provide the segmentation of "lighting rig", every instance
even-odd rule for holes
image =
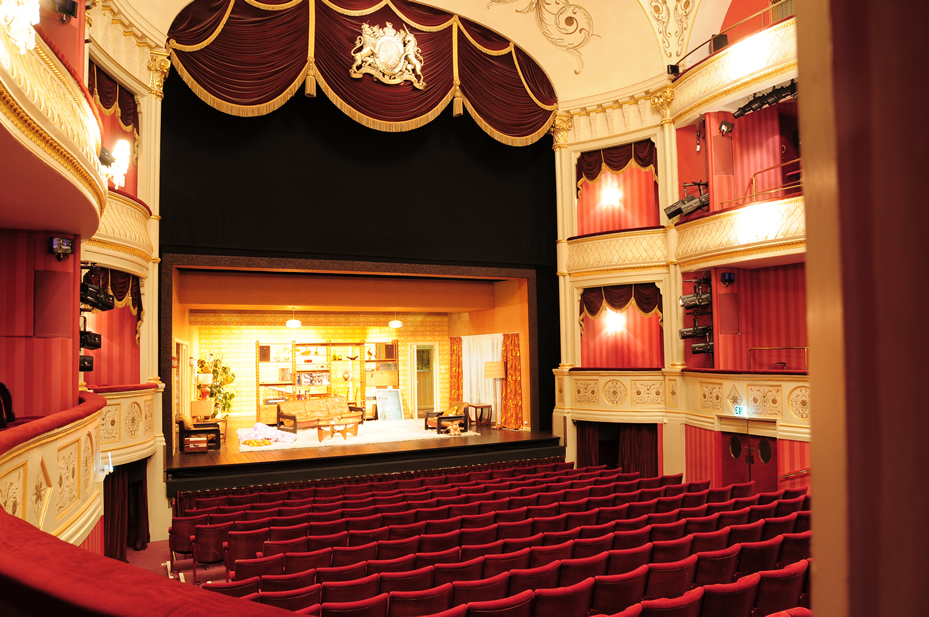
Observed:
[[[693,354],[712,354],[714,350],[714,344],[712,340],[712,326],[708,324],[699,325],[699,316],[710,314],[712,305],[711,282],[711,272],[702,272],[698,278],[690,279],[685,279],[685,282],[694,283],[693,294],[683,295],[679,298],[680,305],[685,309],[686,314],[693,317],[693,327],[679,329],[679,335],[682,340],[697,338],[703,338],[703,341],[692,343],[691,350]]]
[[[794,79],[790,83],[784,86],[773,88],[769,93],[758,93],[751,98],[748,102],[733,113],[733,117],[737,119],[747,114],[758,111],[766,106],[772,106],[778,103],[782,99],[790,97],[796,98],[797,94],[797,85]]]
[[[669,220],[678,216],[685,216],[703,208],[708,207],[709,203],[710,197],[707,191],[708,183],[697,181],[695,182],[684,182],[682,186],[686,193],[687,189],[694,186],[698,187],[699,194],[695,195],[691,194],[687,195],[682,199],[665,208],[665,213]]]
[[[105,291],[100,285],[82,280],[80,287],[80,312],[105,311],[113,309],[115,305],[115,300],[112,294]],[[86,317],[81,315],[80,349],[98,350],[102,345],[102,335],[86,330]],[[94,357],[87,355],[79,355],[79,372],[90,372],[94,370]],[[100,267],[95,263],[82,261],[81,270],[88,270],[91,280],[96,280],[95,276],[99,276]]]

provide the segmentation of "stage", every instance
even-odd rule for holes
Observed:
[[[564,456],[564,447],[559,445],[559,438],[549,433],[508,430],[494,430],[488,426],[470,426],[479,435],[442,439],[416,440],[388,443],[352,444],[349,436],[346,444],[333,447],[244,452],[240,452],[235,429],[254,421],[243,419],[241,423],[230,422],[220,450],[194,453],[181,453],[168,457],[165,464],[167,491],[169,499],[182,491],[194,491],[367,475],[494,463],[506,461]]]

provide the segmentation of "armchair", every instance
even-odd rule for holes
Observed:
[[[429,412],[425,415],[424,430],[437,430],[437,432],[442,432],[448,430],[447,426],[454,423],[462,423],[463,427],[463,432],[467,432],[469,425],[469,415],[468,410],[470,406],[467,402],[453,401],[448,409],[444,411]]]
[[[221,443],[221,433],[218,423],[199,423],[195,425],[191,423],[187,418],[179,417],[176,420],[178,427],[178,436],[179,450],[183,452],[204,451],[202,450],[187,449],[186,444],[186,440],[190,437],[206,437],[206,446],[205,450],[219,450]]]

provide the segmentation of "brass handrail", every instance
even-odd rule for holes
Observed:
[[[808,368],[808,358],[809,346],[785,346],[783,347],[753,347],[748,349],[748,362],[749,370],[751,370],[751,362],[752,358],[750,354],[754,351],[763,350],[804,350],[804,355],[805,367]]]
[[[720,204],[725,204],[752,198],[752,203],[756,203],[754,199],[757,196],[771,193],[775,193],[785,191],[789,189],[802,187],[804,183],[800,180],[797,180],[784,185],[783,185],[770,189],[723,201],[717,202]]]
[[[754,173],[751,178],[752,196],[757,195],[756,186],[756,176],[769,171],[795,163],[799,163],[801,160],[800,156],[796,159],[790,160],[759,171]]]
[[[785,473],[778,476],[778,480],[782,480],[791,478],[803,475],[811,475],[811,468],[807,468],[805,469],[797,470]]]

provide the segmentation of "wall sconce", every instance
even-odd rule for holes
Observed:
[[[101,148],[100,160],[103,165],[104,176],[108,182],[112,182],[114,188],[119,189],[125,185],[125,176],[128,171],[129,161],[131,152],[128,140],[119,140],[114,148],[112,154],[104,148]]]

